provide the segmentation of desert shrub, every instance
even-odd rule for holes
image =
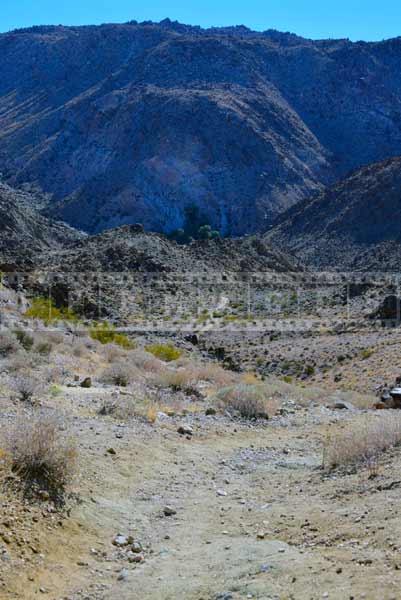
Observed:
[[[372,348],[366,348],[361,351],[361,358],[364,360],[368,359],[369,357],[373,355],[374,351]]]
[[[42,339],[55,346],[62,344],[65,340],[65,335],[56,331],[47,331],[44,333],[42,333]]]
[[[111,384],[123,387],[127,387],[134,378],[136,373],[136,369],[131,366],[126,364],[116,363],[107,368],[103,373],[100,379],[105,383]]]
[[[77,453],[75,444],[71,437],[66,434],[58,419],[47,415],[40,415],[36,417],[20,419],[6,436],[5,449],[10,459],[12,469],[25,484],[26,495],[34,495],[37,490],[46,490],[54,500],[61,501],[67,486],[71,480],[75,469]]]
[[[126,354],[123,348],[113,343],[106,346],[105,353],[106,360],[110,363],[113,363],[118,361],[122,359],[122,357]]]
[[[72,347],[72,353],[74,357],[80,358],[85,357],[88,353],[88,349],[86,344],[82,343],[78,344],[77,344]]]
[[[7,359],[6,364],[6,369],[11,373],[22,371],[27,369],[28,367],[33,366],[32,361],[32,356],[28,354],[22,350],[20,350],[12,356]]]
[[[325,468],[332,468],[360,463],[364,463],[370,467],[376,461],[381,453],[386,451],[401,444],[401,418],[397,415],[392,415],[384,414],[379,417],[369,418],[365,417],[359,421],[354,421],[344,430],[328,438],[325,445],[323,462]]]
[[[150,352],[154,356],[166,362],[170,362],[176,360],[182,356],[182,351],[180,350],[172,344],[155,344],[146,346],[146,351]]]
[[[38,353],[44,356],[48,356],[51,353],[52,349],[52,344],[48,342],[44,341],[37,343],[34,348]]]
[[[13,384],[13,388],[17,395],[20,400],[24,402],[32,402],[35,396],[39,394],[42,388],[42,387],[39,381],[28,375],[24,374],[15,378]]]
[[[263,385],[238,384],[238,385],[226,387],[218,391],[215,397],[218,403],[226,410],[230,413],[236,414],[247,419],[268,418],[267,407],[267,396]]]
[[[142,350],[133,350],[128,353],[127,360],[128,362],[146,373],[156,373],[166,368],[165,367],[164,363],[159,360],[154,356],[150,353]]]
[[[125,334],[119,333],[116,331],[115,327],[106,322],[102,322],[98,323],[95,322],[88,332],[91,338],[98,341],[102,344],[108,344],[113,343],[125,349],[131,349],[135,347],[134,342],[128,338]]]
[[[63,321],[75,323],[78,321],[78,316],[68,307],[57,308],[53,300],[50,298],[37,297],[32,300],[30,308],[25,312],[25,316],[32,319],[40,319],[47,325],[55,323],[59,321]]]
[[[5,333],[0,333],[0,357],[4,358],[18,351],[18,344],[16,338],[8,332],[3,332]]]
[[[191,391],[197,382],[196,372],[188,368],[184,368],[176,370],[165,370],[155,375],[152,383],[159,387],[164,388],[170,387],[175,391],[181,390],[184,391]]]
[[[32,335],[23,330],[15,330],[15,335],[18,341],[23,348],[28,352],[32,349],[35,340],[34,339]]]
[[[137,416],[137,411],[135,402],[133,398],[121,397],[121,395],[118,399],[112,398],[105,399],[102,404],[99,410],[99,414],[103,416],[111,416],[116,419],[121,420],[127,420],[136,416]]]

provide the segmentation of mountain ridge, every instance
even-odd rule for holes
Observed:
[[[280,248],[293,253],[307,265],[319,268],[338,268],[364,270],[398,270],[401,263],[401,236],[398,224],[401,217],[401,157],[394,158],[368,165],[353,172],[347,177],[312,198],[302,202],[285,213],[265,236],[266,240]]]
[[[0,34],[0,52],[3,59],[0,69],[0,169],[12,187],[26,182],[39,186],[49,199],[47,213],[91,234],[125,224],[142,222],[147,229],[166,232],[182,227],[187,207],[196,206],[209,224],[227,236],[265,231],[284,210],[345,176],[348,171],[369,163],[401,154],[401,38],[378,42],[351,42],[347,40],[308,40],[295,35],[271,31],[257,33],[242,27],[204,29],[164,21],[159,24],[131,24],[72,27],[44,26]]]

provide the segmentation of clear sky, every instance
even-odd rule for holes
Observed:
[[[242,24],[259,31],[272,28],[284,31],[291,31],[309,38],[347,37],[353,40],[378,40],[401,35],[401,0],[208,0],[0,0],[0,31],[7,31],[15,28],[41,24],[96,24],[106,22],[122,22],[135,19],[139,21],[146,20],[158,21],[168,17],[173,20],[205,27]]]

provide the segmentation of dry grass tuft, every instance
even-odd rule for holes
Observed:
[[[36,397],[43,391],[43,385],[36,379],[31,376],[26,374],[23,374],[16,377],[13,382],[13,390],[17,393],[18,399],[24,402],[33,402]]]
[[[160,360],[156,358],[151,354],[145,351],[139,349],[128,352],[127,357],[127,361],[134,366],[145,373],[149,373],[152,374],[160,372],[166,368],[164,363]]]
[[[346,429],[329,438],[324,446],[323,466],[328,469],[360,463],[364,463],[370,467],[376,461],[380,454],[388,450],[401,444],[401,417],[393,413],[391,415],[385,414],[373,417],[364,417],[363,419],[350,423]]]
[[[262,384],[257,385],[245,384],[238,384],[238,385],[226,387],[218,391],[215,397],[217,403],[229,413],[238,416],[248,419],[269,418],[268,409],[268,398],[266,390]]]
[[[109,366],[103,373],[101,377],[101,381],[107,384],[110,384],[122,387],[126,387],[135,380],[137,381],[142,379],[141,375],[136,367],[126,363],[116,363]]]
[[[19,345],[16,339],[10,332],[6,331],[0,333],[0,357],[3,358],[8,357],[8,356],[17,352],[19,348]]]
[[[6,435],[5,446],[4,450],[9,459],[12,471],[19,477],[24,484],[26,496],[33,496],[39,491],[46,490],[52,499],[58,502],[62,502],[67,486],[71,481],[75,472],[77,455],[75,443],[72,438],[65,433],[61,422],[52,416],[43,414],[29,419],[25,417],[18,420],[13,427]]]

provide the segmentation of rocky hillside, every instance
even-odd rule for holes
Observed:
[[[1,143],[0,168],[11,183],[32,182],[52,197],[50,212],[91,233],[124,224],[142,222],[148,230],[169,231],[184,225],[186,207],[198,206],[203,219],[226,235],[265,230],[279,213],[359,166],[401,153],[401,38],[378,43],[352,43],[346,40],[311,41],[292,35],[269,31],[259,34],[243,27],[205,30],[165,21],[159,24],[133,23],[87,27],[40,27],[0,34],[0,137]]]
[[[18,268],[33,265],[38,259],[38,255],[43,252],[47,254],[53,252],[70,243],[84,238],[85,235],[63,223],[54,221],[41,215],[36,208],[39,199],[29,193],[16,190],[0,182],[0,266],[4,269],[8,265],[18,264]]]
[[[399,225],[401,217],[401,157],[370,165],[356,171],[347,178],[319,194],[311,200],[302,202],[284,215],[280,223],[267,234],[266,239],[275,245],[293,253],[307,264],[323,268],[335,268],[371,270],[390,270],[399,271],[401,263],[401,233]]]
[[[301,269],[300,263],[289,255],[276,250],[267,242],[255,236],[233,239],[221,239],[198,241],[191,244],[182,246],[160,234],[145,232],[140,224],[113,229],[82,240],[56,252],[49,253],[44,252],[39,262],[43,266],[54,270],[88,272],[86,271],[114,272],[129,271],[147,273],[177,273],[182,272],[193,273],[220,272],[226,270],[231,272],[252,271],[267,271],[280,273],[295,272]]]

